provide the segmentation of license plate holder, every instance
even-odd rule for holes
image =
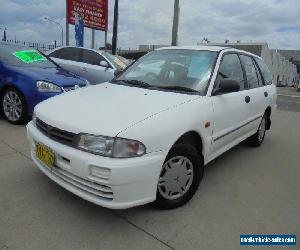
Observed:
[[[55,155],[53,151],[48,147],[40,143],[36,143],[35,146],[35,151],[37,159],[38,159],[50,168],[54,166],[55,162]]]

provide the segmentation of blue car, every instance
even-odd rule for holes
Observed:
[[[17,47],[13,45],[2,44],[0,46],[0,100],[1,102],[0,111],[9,122],[15,124],[24,124],[32,115],[35,105],[44,100],[66,91],[85,86],[89,84],[87,80],[63,69],[41,52],[23,47]]]

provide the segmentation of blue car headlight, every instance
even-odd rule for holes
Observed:
[[[36,83],[38,91],[41,92],[45,92],[58,93],[62,92],[62,88],[52,83],[45,81],[37,81]]]

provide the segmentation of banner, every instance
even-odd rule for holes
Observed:
[[[75,12],[75,34],[76,46],[79,47],[83,47],[84,45],[84,22],[82,17],[80,13],[79,12]]]
[[[82,16],[84,25],[86,27],[98,30],[107,31],[108,27],[108,0],[66,0],[67,2],[67,22],[74,25],[75,23],[75,13],[77,12]]]

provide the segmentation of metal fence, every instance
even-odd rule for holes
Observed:
[[[44,51],[53,49],[61,46],[59,44],[55,41],[54,40],[54,44],[50,44],[34,42],[21,41],[17,40],[6,40],[5,42],[9,44],[17,45],[22,46],[23,46],[35,49],[39,49]]]

